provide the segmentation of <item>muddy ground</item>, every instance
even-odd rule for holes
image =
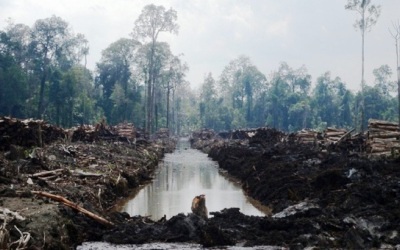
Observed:
[[[246,246],[274,245],[295,249],[302,249],[306,247],[363,249],[400,247],[400,195],[400,160],[387,158],[372,159],[349,150],[334,150],[324,151],[319,148],[289,140],[282,140],[283,132],[263,129],[263,136],[237,140],[227,140],[208,132],[206,137],[195,133],[191,141],[193,146],[208,153],[227,172],[241,181],[244,191],[271,209],[271,216],[259,217],[242,215],[238,209],[232,207],[215,213],[207,221],[193,214],[179,214],[168,220],[153,221],[145,217],[128,215],[114,210],[114,205],[136,188],[150,180],[157,164],[165,152],[173,149],[176,141],[167,138],[156,140],[138,140],[136,145],[124,140],[97,140],[89,142],[81,141],[69,142],[62,138],[39,146],[29,146],[9,145],[0,152],[0,209],[6,210],[7,220],[0,216],[3,226],[0,231],[0,248],[5,246],[15,249],[20,245],[30,249],[73,249],[84,241],[105,241],[118,244],[140,244],[152,242],[182,242],[199,243],[206,247],[235,245]],[[101,223],[63,204],[32,193],[32,191],[44,191],[64,197],[82,207],[104,218],[113,225]],[[46,171],[54,171],[47,175],[36,175]]]

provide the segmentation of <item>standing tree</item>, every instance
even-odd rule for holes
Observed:
[[[102,51],[102,56],[101,60],[97,65],[98,76],[96,82],[97,86],[102,86],[103,93],[102,94],[103,98],[101,102],[101,105],[109,122],[111,123],[125,121],[128,119],[128,97],[130,90],[129,85],[131,77],[131,66],[134,59],[136,49],[139,47],[139,43],[133,39],[121,38],[109,45],[106,49]]]
[[[250,58],[243,56],[239,56],[238,58],[231,61],[224,69],[220,77],[219,84],[219,89],[222,94],[225,106],[232,109],[235,113],[234,128],[253,126],[254,116],[253,110],[255,101],[262,91],[261,91],[266,84],[266,77],[251,63]]]
[[[177,12],[172,9],[167,10],[167,12],[163,6],[157,6],[153,4],[145,6],[137,20],[136,20],[132,35],[136,38],[150,41],[151,46],[149,58],[149,63],[147,67],[148,76],[147,81],[147,96],[146,115],[146,132],[150,133],[153,126],[154,98],[154,84],[156,80],[155,72],[155,49],[157,40],[160,33],[163,32],[177,33],[179,28],[178,24],[176,23],[177,17]]]
[[[45,108],[45,96],[46,84],[51,75],[51,66],[62,68],[62,70],[68,70],[78,59],[75,53],[71,53],[79,46],[82,45],[77,41],[85,41],[84,37],[81,35],[78,37],[71,33],[69,27],[68,23],[61,19],[60,17],[52,16],[51,18],[41,19],[36,21],[32,29],[31,37],[30,52],[33,57],[40,80],[38,105],[37,112],[37,117],[42,118]]]
[[[356,11],[360,14],[361,18],[355,22],[354,27],[361,31],[362,41],[362,66],[361,89],[361,131],[364,131],[364,119],[365,109],[364,90],[365,86],[364,71],[364,50],[365,32],[370,31],[372,26],[375,25],[380,14],[380,6],[371,5],[371,0],[348,0],[348,2],[345,6],[345,9]]]
[[[166,96],[167,94],[166,100],[167,102],[166,107],[167,105],[166,112],[166,127],[170,129],[170,106],[171,92],[172,90],[173,102],[175,96],[174,94],[177,87],[179,85],[183,82],[183,79],[185,75],[185,73],[188,69],[188,67],[186,63],[182,63],[179,57],[171,55],[169,59],[169,69],[166,70],[163,75],[164,77],[164,81],[165,87],[167,91]]]
[[[393,31],[391,30],[389,30],[391,34],[395,41],[396,55],[396,59],[397,77],[397,81],[398,99],[398,118],[399,128],[400,126],[400,72],[399,59],[400,42],[399,44],[400,36],[400,24],[398,21],[397,23],[393,23]]]

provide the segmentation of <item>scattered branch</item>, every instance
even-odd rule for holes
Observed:
[[[46,192],[40,191],[32,191],[33,194],[35,194],[52,199],[53,200],[60,202],[69,207],[77,211],[82,213],[87,216],[104,225],[110,226],[114,226],[114,224],[106,219],[95,214],[81,207],[69,200],[61,196],[52,194]]]

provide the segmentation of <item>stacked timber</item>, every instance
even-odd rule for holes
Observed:
[[[130,142],[135,141],[136,135],[136,130],[132,123],[122,123],[115,126],[109,126],[104,123],[105,122],[101,122],[95,125],[97,126],[87,125],[82,125],[78,127],[72,128],[73,132],[72,141],[83,141],[92,142],[100,139],[103,140],[117,140]]]
[[[26,147],[33,147],[37,146],[41,147],[45,144],[47,144],[57,140],[65,138],[66,135],[64,130],[55,126],[50,125],[42,120],[27,119],[23,120],[18,119],[9,117],[0,117],[0,150],[9,150],[10,145],[16,145]]]
[[[317,131],[308,129],[303,129],[294,134],[297,139],[297,142],[305,144],[311,144],[316,145],[318,140],[319,134]]]
[[[341,129],[330,127],[328,127],[324,132],[324,139],[325,143],[330,144],[336,144],[342,141],[346,136],[350,137],[351,136],[349,132],[345,129]]]
[[[400,150],[400,131],[398,123],[389,122],[380,120],[370,119],[368,122],[368,152],[373,155],[388,155],[398,154]]]
[[[134,141],[136,138],[136,129],[132,123],[121,123],[117,125],[116,124],[115,129],[116,133],[121,137],[126,138],[130,141]]]

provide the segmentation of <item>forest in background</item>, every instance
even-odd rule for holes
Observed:
[[[305,66],[295,69],[283,61],[276,69],[263,69],[273,73],[267,75],[255,66],[249,57],[243,55],[229,62],[217,78],[210,73],[205,75],[200,89],[193,91],[185,77],[190,65],[185,64],[182,55],[173,55],[167,42],[158,41],[161,32],[178,34],[177,11],[152,4],[145,7],[135,23],[130,37],[117,40],[104,49],[94,72],[86,68],[86,59],[89,53],[89,43],[83,34],[76,34],[66,21],[56,16],[38,20],[32,26],[10,22],[4,30],[0,30],[0,115],[22,118],[38,118],[65,127],[96,123],[104,119],[111,125],[123,122],[130,122],[152,134],[160,128],[169,128],[173,134],[182,134],[201,128],[210,128],[217,131],[268,126],[284,131],[294,132],[304,128],[323,129],[327,127],[354,128],[361,131],[370,118],[392,121],[398,121],[398,103],[396,83],[390,80],[394,71],[387,65],[383,65],[373,71],[375,78],[373,83],[363,84],[361,90],[356,92],[350,91],[338,76],[333,76],[328,72],[321,72],[321,76],[310,76]],[[330,58],[320,58],[322,63]]]

